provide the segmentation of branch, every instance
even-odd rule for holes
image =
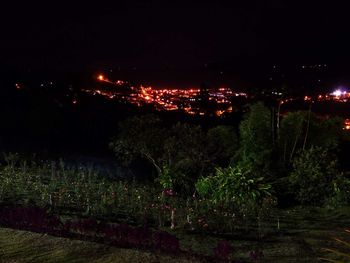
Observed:
[[[159,175],[161,174],[161,169],[157,164],[154,158],[152,158],[150,154],[143,152],[141,152],[146,158],[147,159],[151,162],[156,169]]]

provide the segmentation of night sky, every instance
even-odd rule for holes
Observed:
[[[178,70],[196,69],[214,64],[260,60],[270,63],[280,62],[287,63],[315,61],[316,63],[327,61],[342,63],[350,58],[350,25],[348,13],[349,8],[345,5],[336,5],[334,0],[324,3],[313,1],[308,4],[287,3],[287,1],[251,1],[227,2],[209,1],[129,1],[109,3],[76,1],[68,4],[59,3],[55,4],[50,2],[33,4],[31,0],[24,4],[2,4],[0,19],[1,23],[1,49],[0,54],[2,67],[46,69],[66,69],[77,70],[107,68],[135,68],[145,70],[172,68]]]

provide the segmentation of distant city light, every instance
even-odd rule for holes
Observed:
[[[204,100],[201,94],[201,89],[197,88],[178,89],[170,88],[156,89],[151,86],[146,87],[141,84],[137,87],[127,85],[129,81],[119,80],[110,80],[102,74],[96,76],[99,81],[107,82],[116,87],[125,85],[128,90],[118,89],[101,87],[98,89],[87,89],[82,91],[92,94],[106,97],[107,99],[118,100],[140,106],[147,104],[152,104],[156,110],[162,110],[171,111],[176,110],[183,111],[189,114],[202,116],[208,114],[203,111],[202,107],[196,104]],[[241,97],[248,98],[248,94],[241,92],[235,93],[228,87],[222,87],[208,89],[208,95],[207,100],[217,104],[216,112],[212,113],[218,117],[228,113],[233,112],[231,98],[235,97]],[[73,104],[77,104],[79,101],[72,101]]]
[[[336,90],[331,94],[334,96],[338,97],[342,95],[344,95],[348,92],[344,91],[340,90],[342,89],[338,89]]]
[[[344,122],[344,129],[346,130],[350,130],[350,119],[346,119]]]

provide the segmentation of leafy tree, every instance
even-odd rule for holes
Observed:
[[[175,187],[183,191],[189,191],[197,177],[205,170],[205,166],[208,165],[205,152],[203,148],[205,138],[200,127],[191,125],[178,123],[170,128],[165,128],[160,120],[153,115],[147,115],[145,116],[131,118],[120,124],[120,132],[110,145],[119,159],[123,161],[125,165],[130,165],[133,160],[140,158],[148,161],[157,171],[157,180],[163,187],[170,188]]]
[[[240,125],[240,130],[241,148],[240,153],[243,160],[251,162],[255,166],[267,166],[270,161],[270,156],[272,151],[273,145],[272,137],[271,120],[271,114],[269,110],[263,103],[259,102],[250,106],[250,111],[245,115],[243,120]]]
[[[114,138],[110,144],[110,146],[114,151],[118,159],[121,160],[124,165],[130,165],[131,162],[138,158],[143,158],[150,162],[159,173],[162,169],[161,162],[164,157],[164,150],[163,148],[164,142],[167,136],[167,130],[163,127],[160,119],[154,115],[145,115],[143,116],[130,118],[119,124],[119,134]]]

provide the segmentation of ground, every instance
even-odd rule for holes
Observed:
[[[263,262],[289,263],[294,262],[320,262],[319,257],[332,256],[324,253],[323,248],[335,248],[340,251],[345,247],[332,240],[333,236],[349,240],[350,236],[344,230],[350,226],[350,208],[338,210],[312,209],[301,208],[292,210],[280,210],[277,217],[272,219],[269,223],[262,226],[261,242],[249,236],[238,234],[230,238],[234,249],[233,258],[238,259],[249,260],[249,252],[256,247],[262,249],[264,256]],[[196,262],[183,258],[173,258],[169,256],[153,254],[146,252],[128,249],[121,249],[91,242],[73,240],[28,232],[4,228],[0,228],[0,263],[25,262],[66,262],[83,263],[94,262],[98,263],[117,262],[137,262],[148,263],[165,262],[169,263],[176,262]],[[202,254],[211,255],[215,244],[223,237],[194,234],[189,235],[184,232],[176,231],[181,241],[181,248],[185,250],[191,249]],[[350,253],[349,248],[345,248],[345,252]],[[278,220],[280,224],[278,230]]]
[[[122,249],[90,242],[66,239],[67,238],[59,238],[25,231],[21,231],[4,228],[0,228],[0,263],[29,263],[40,262],[51,263],[66,263],[70,262],[79,263],[122,263],[126,262],[141,263],[150,263],[165,262],[170,263],[181,262],[186,263],[197,262],[179,258],[173,258],[168,256],[151,254],[151,253],[128,249]]]
[[[264,256],[263,262],[274,263],[309,262],[307,263],[320,262],[319,257],[326,257],[335,259],[334,255],[325,252],[323,248],[334,248],[338,250],[343,251],[350,255],[350,248],[340,244],[332,239],[335,237],[348,241],[350,240],[350,233],[346,233],[345,230],[350,228],[350,208],[334,209],[306,208],[297,208],[293,209],[280,209],[270,215],[270,219],[261,226],[261,239],[255,238],[258,234],[257,230],[251,230],[249,236],[241,233],[237,233],[230,239],[234,248],[233,259],[249,260],[249,253],[256,248],[263,250]],[[218,237],[206,237],[182,235],[180,239],[183,247],[187,247],[190,243],[194,249],[204,254],[212,250],[214,244],[218,241]]]

